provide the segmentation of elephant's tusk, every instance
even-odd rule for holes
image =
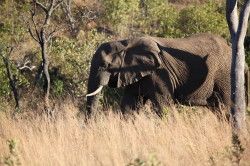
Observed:
[[[101,85],[98,89],[91,93],[86,95],[86,97],[93,96],[100,92],[102,90],[103,86]]]

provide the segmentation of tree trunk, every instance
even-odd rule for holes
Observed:
[[[245,81],[244,76],[245,62],[245,58],[244,41],[246,34],[248,22],[248,19],[250,11],[250,0],[245,0],[245,2],[240,13],[240,17],[238,17],[237,4],[238,0],[227,0],[226,12],[226,16],[231,36],[232,47],[232,51],[231,82],[231,94],[232,100],[231,115],[232,113],[234,132],[241,132],[245,133],[246,129],[245,114],[246,109],[245,90],[244,85]]]
[[[43,39],[41,40],[44,42],[41,42],[42,54],[43,66],[43,70],[45,77],[46,82],[45,93],[44,99],[45,105],[45,109],[48,110],[50,109],[49,94],[50,96],[50,83],[49,66],[49,61],[47,51],[47,43],[44,32],[42,32],[42,35],[41,35]]]
[[[231,79],[232,83],[231,87],[232,95],[232,99],[233,105],[231,109],[232,116],[234,123],[234,128],[237,130],[245,129],[246,128],[245,119],[246,104],[245,95],[245,90],[244,86],[245,78],[244,80],[245,59],[244,46],[238,45],[240,44],[236,45],[233,41],[232,46],[232,55],[233,53],[232,58],[231,75]]]

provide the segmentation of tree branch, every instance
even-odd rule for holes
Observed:
[[[244,40],[246,35],[248,24],[249,15],[250,11],[250,0],[245,0],[244,6],[243,6],[240,14],[239,23],[237,34],[239,45],[240,43],[243,47],[244,45]]]
[[[28,29],[29,33],[34,40],[39,43],[39,40],[36,38],[35,37],[30,27]]]
[[[34,17],[36,13],[35,9],[34,11],[31,11],[31,19],[36,33],[38,40],[35,41],[40,42],[41,42],[41,36],[39,34],[36,24]],[[31,30],[31,28],[29,29]],[[33,31],[31,31],[31,32],[32,32]]]
[[[24,64],[23,65],[23,66],[18,65],[17,67],[20,71],[21,70],[27,69],[31,71],[35,68],[37,67],[35,66],[28,66],[28,64],[32,63],[28,60],[25,60]]]
[[[60,6],[63,2],[65,0],[61,0],[59,1],[53,6],[53,10],[54,10]]]
[[[43,9],[46,14],[48,11],[46,7],[41,3],[36,0],[33,0],[33,2],[37,5],[42,9]]]
[[[68,1],[64,1],[64,5],[60,6],[62,7],[62,9],[66,15],[68,17],[71,31],[73,35],[75,35],[76,29],[75,25],[75,21],[71,11],[71,6],[72,0],[66,0]]]
[[[237,8],[237,0],[227,0],[226,7],[226,17],[228,25],[230,32],[232,41],[236,36],[236,35],[238,28],[238,21],[239,23]]]
[[[49,41],[54,35],[54,34],[59,30],[55,29],[53,31],[48,34],[47,40]]]

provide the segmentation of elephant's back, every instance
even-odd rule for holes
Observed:
[[[222,52],[229,53],[229,55],[231,50],[230,48],[227,44],[226,40],[221,37],[207,33],[202,33],[204,34],[199,34],[195,35],[185,38],[177,38],[173,39],[169,38],[154,38],[154,40],[162,46],[166,48],[178,49],[179,50],[188,52],[200,56],[207,56],[208,54],[212,54],[215,56],[222,56],[220,55],[224,53]]]

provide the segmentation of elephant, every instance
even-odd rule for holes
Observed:
[[[231,56],[231,48],[223,38],[209,33],[203,33],[184,38],[164,38],[147,36],[143,37],[138,37],[131,39],[107,42],[100,45],[93,56],[91,63],[87,91],[87,113],[89,115],[98,108],[98,95],[104,86],[108,86],[114,88],[124,87],[124,93],[121,102],[121,111],[124,113],[129,110],[134,110],[138,108],[138,105],[144,105],[146,101],[150,100],[156,113],[160,116],[162,116],[164,105],[168,105],[172,103],[179,103],[187,105],[208,106],[217,107],[222,104],[229,108],[231,104]]]

